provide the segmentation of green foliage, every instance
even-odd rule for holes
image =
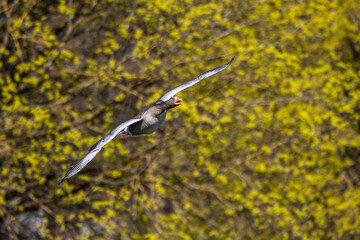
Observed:
[[[360,233],[360,7],[358,0],[309,1],[263,0],[243,1],[191,1],[187,0],[123,1],[38,1],[30,0],[4,1],[0,2],[0,160],[0,232],[12,239],[301,239],[359,239]],[[237,58],[228,69],[178,94],[185,100],[183,105],[168,112],[168,120],[154,135],[114,140],[79,174],[60,185],[56,185],[71,164],[81,158],[96,141],[120,123],[133,116],[168,90],[228,61],[233,55]]]

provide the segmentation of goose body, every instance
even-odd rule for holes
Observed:
[[[69,169],[59,184],[65,180],[76,174],[90,162],[106,144],[112,140],[115,136],[119,135],[123,138],[128,135],[139,135],[150,134],[157,130],[165,120],[167,111],[182,104],[182,99],[174,95],[181,91],[218,72],[224,69],[230,65],[234,58],[234,56],[228,63],[224,65],[204,73],[195,79],[180,85],[165,94],[146,109],[133,118],[130,119],[119,125],[102,138],[90,148],[89,152]]]
[[[131,136],[132,135],[136,135],[150,134],[156,131],[164,121],[166,117],[166,110],[163,111],[163,112],[159,114],[155,114],[150,111],[144,113],[144,120],[141,121],[133,124],[129,126],[128,130]]]

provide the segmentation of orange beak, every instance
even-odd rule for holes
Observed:
[[[178,97],[175,97],[175,104],[177,105],[181,105],[182,103],[182,101],[181,103],[182,99]]]

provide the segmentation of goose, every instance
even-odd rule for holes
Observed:
[[[100,152],[100,150],[116,136],[118,135],[122,138],[129,135],[137,136],[138,135],[150,134],[157,130],[164,121],[166,117],[167,110],[178,106],[182,104],[182,99],[174,95],[181,91],[221,71],[226,68],[231,64],[235,57],[233,57],[227,64],[213,69],[204,73],[195,79],[180,85],[161,96],[158,100],[136,116],[122,123],[115,128],[93,145],[85,156],[77,162],[68,170],[63,178],[59,183],[60,184],[80,171]]]

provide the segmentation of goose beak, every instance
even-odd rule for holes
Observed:
[[[176,97],[175,98],[175,105],[180,105],[182,104],[181,100],[182,102],[182,98]]]

